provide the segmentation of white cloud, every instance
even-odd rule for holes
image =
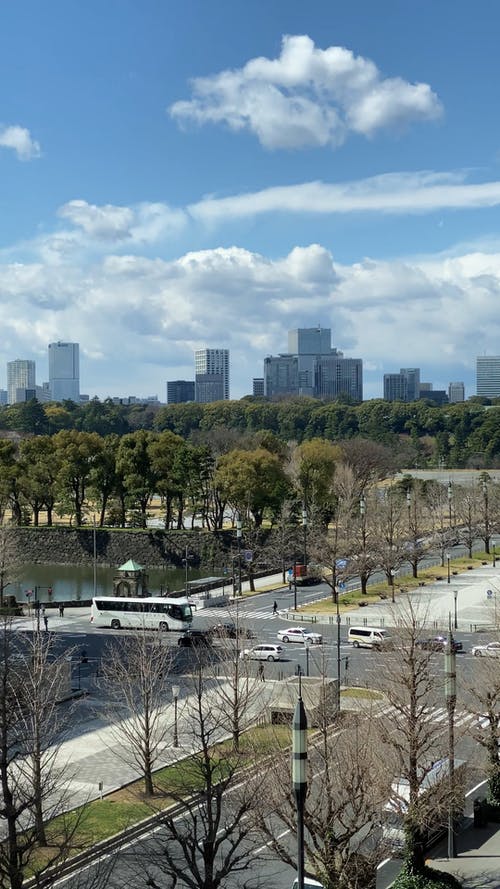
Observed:
[[[224,122],[232,131],[248,130],[256,135],[263,146],[270,149],[336,146],[342,143],[350,131],[370,137],[378,130],[387,127],[399,127],[414,121],[435,119],[442,114],[442,106],[436,95],[426,83],[412,84],[399,77],[384,78],[372,61],[356,55],[344,47],[333,46],[320,50],[307,35],[283,37],[281,54],[278,59],[254,58],[241,69],[223,71],[212,76],[196,78],[191,81],[193,99],[175,102],[169,109],[172,117],[182,123],[189,121],[199,124]]]
[[[18,125],[11,125],[9,126],[0,127],[0,148],[5,148],[14,150],[19,160],[28,160],[40,156],[40,146],[38,142],[32,138],[29,130]]]
[[[186,221],[186,214],[181,210],[172,209],[165,204],[144,202],[133,207],[107,205],[99,206],[90,204],[84,200],[75,199],[62,206],[58,212],[60,217],[69,221],[92,241],[120,242],[133,241],[140,243],[150,243],[158,240],[168,234],[181,229]]]
[[[330,184],[319,181],[303,183],[298,185],[271,187],[260,191],[221,198],[209,197],[189,206],[188,210],[192,217],[208,224],[216,224],[232,219],[250,217],[272,213],[333,214],[355,213],[418,214],[444,210],[490,207],[500,205],[500,181],[477,183],[467,183],[463,173],[419,171],[414,173],[391,173],[340,184]]]

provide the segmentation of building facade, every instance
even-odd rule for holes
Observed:
[[[80,399],[79,358],[79,344],[58,341],[48,345],[49,385],[52,400],[58,402],[68,399],[78,404]]]
[[[35,362],[31,360],[17,359],[7,363],[7,383],[8,403],[13,404],[26,401],[36,396],[35,366]]]
[[[199,403],[207,403],[222,400],[230,400],[230,357],[228,349],[202,349],[195,352],[195,401]]]
[[[463,382],[450,382],[448,388],[448,399],[450,403],[460,403],[465,401],[465,387]]]
[[[274,398],[298,395],[327,399],[335,399],[344,394],[355,401],[362,401],[363,394],[362,373],[362,360],[345,358],[341,352],[331,346],[331,329],[318,327],[314,328],[298,328],[288,332],[288,353],[275,356],[268,356],[264,361],[264,394],[268,397]]]
[[[253,378],[252,393],[254,397],[260,397],[264,396],[264,378]]]
[[[481,356],[476,358],[476,395],[491,398],[500,397],[500,356]]]
[[[188,380],[176,380],[172,381],[167,381],[167,404],[193,402],[195,399],[195,382]]]

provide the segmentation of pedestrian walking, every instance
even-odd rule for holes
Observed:
[[[273,615],[277,615],[278,611],[278,605],[276,601],[274,601],[273,608]]]
[[[264,669],[264,665],[261,661],[258,666],[258,677],[261,681],[265,681]]]
[[[48,617],[46,613],[44,611],[43,615],[43,619],[44,623],[45,631],[48,632]]]
[[[59,605],[59,616],[62,617],[64,616],[64,605],[65,604],[61,603]]]

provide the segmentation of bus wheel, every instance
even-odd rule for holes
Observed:
[[[117,619],[113,619],[111,622],[111,628],[114,629],[120,629],[121,627],[120,621]]]
[[[168,632],[169,628],[167,623],[163,621],[159,623],[159,630],[162,632]]]

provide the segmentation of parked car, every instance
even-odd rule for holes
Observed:
[[[246,660],[264,660],[271,661],[280,660],[283,650],[282,646],[271,644],[262,644],[250,649],[244,649],[240,654],[240,658]]]
[[[313,644],[322,644],[322,635],[311,631],[304,627],[294,627],[296,626],[278,631],[277,636],[278,640],[285,642],[283,643],[294,642],[304,643],[307,641]]]
[[[178,645],[184,647],[205,646],[207,647],[212,645],[212,640],[210,634],[201,629],[194,629],[190,628],[180,635],[178,641]]]
[[[477,645],[472,647],[471,651],[473,656],[478,657],[500,657],[500,642],[489,642],[491,643]]]
[[[249,639],[256,638],[256,634],[251,629],[240,626],[237,627],[235,623],[231,622],[226,622],[213,625],[208,628],[208,632],[214,636],[222,638],[227,638],[236,639],[237,637]]]
[[[446,636],[440,635],[416,640],[416,646],[424,650],[437,651],[444,651],[448,641]],[[463,643],[454,639],[453,640],[453,649],[455,652],[463,650]]]

